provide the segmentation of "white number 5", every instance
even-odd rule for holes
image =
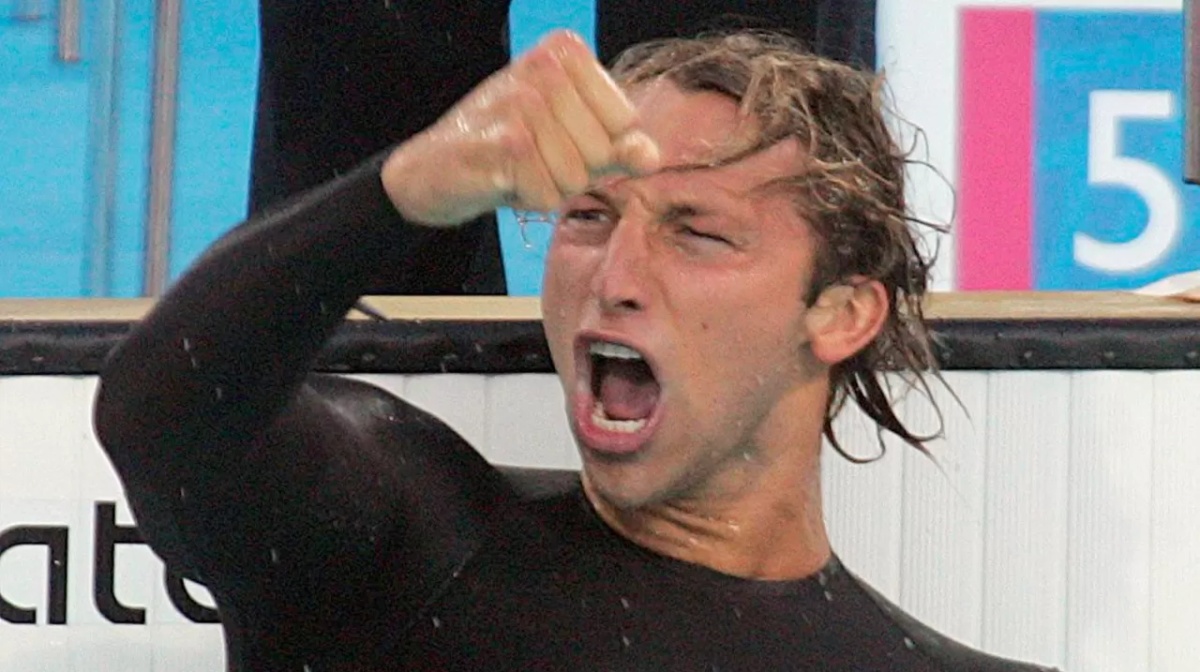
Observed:
[[[1074,257],[1078,263],[1097,270],[1111,272],[1129,272],[1141,270],[1151,266],[1169,252],[1179,237],[1181,226],[1181,199],[1171,180],[1158,166],[1146,161],[1121,155],[1120,129],[1121,121],[1129,119],[1166,120],[1174,116],[1174,95],[1168,91],[1097,90],[1090,93],[1089,105],[1088,184],[1095,186],[1111,186],[1128,188],[1144,200],[1150,214],[1144,230],[1134,239],[1121,243],[1103,242],[1083,232],[1074,233]]]

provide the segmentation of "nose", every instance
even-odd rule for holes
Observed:
[[[603,313],[613,315],[637,312],[644,309],[647,303],[651,270],[649,265],[650,257],[648,230],[650,224],[640,217],[626,213],[612,230],[606,242],[603,259],[593,279],[593,293],[597,298]]]

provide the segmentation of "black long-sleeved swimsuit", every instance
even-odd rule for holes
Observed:
[[[564,671],[757,672],[772,670],[1006,671],[1036,669],[983,656],[937,635],[906,616],[833,560],[815,576],[793,581],[748,581],[649,552],[612,532],[591,509],[574,474],[519,474],[494,468],[441,421],[366,383],[309,373],[312,361],[381,263],[403,263],[403,250],[432,245],[443,232],[408,224],[397,215],[382,190],[379,158],[229,234],[203,255],[112,355],[102,374],[95,419],[98,436],[120,476],[145,538],[168,563],[211,589],[225,628],[229,669],[239,671],[560,670]]]

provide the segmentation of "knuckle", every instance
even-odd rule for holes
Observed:
[[[496,133],[496,138],[505,155],[518,160],[529,157],[536,152],[536,141],[533,134],[525,125],[520,123],[511,122],[498,125]]]
[[[528,86],[525,86],[514,89],[509,97],[509,104],[514,108],[524,114],[537,116],[543,113],[545,106],[545,102],[543,98],[537,90]]]
[[[549,33],[543,40],[541,45],[556,55],[574,57],[590,53],[584,41],[575,33],[566,29],[558,29]]]
[[[563,67],[553,50],[544,45],[530,50],[521,60],[522,70],[526,73],[535,77],[544,77],[563,72]]]

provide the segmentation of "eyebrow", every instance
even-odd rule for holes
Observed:
[[[709,209],[689,204],[672,204],[667,207],[666,212],[663,218],[670,221],[674,220],[700,216],[700,215],[709,213]]]
[[[670,220],[700,216],[713,213],[713,208],[686,202],[672,202],[667,205],[663,219]],[[598,200],[607,208],[616,209],[615,200],[601,189],[597,188],[589,188],[580,195]]]

